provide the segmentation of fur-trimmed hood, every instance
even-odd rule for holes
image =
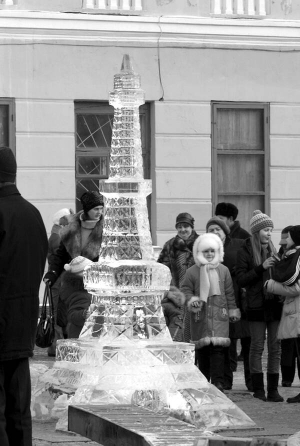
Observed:
[[[61,234],[61,239],[67,251],[73,260],[76,256],[82,256],[94,261],[98,258],[100,251],[102,241],[103,223],[103,215],[100,219],[96,224],[90,235],[86,244],[82,249],[81,244],[81,222],[80,217],[83,212],[82,211],[78,213],[73,215],[70,220],[70,223],[62,229]]]
[[[204,257],[202,253],[205,250],[211,248],[215,250],[217,254],[211,263],[214,264],[222,262],[224,257],[224,251],[223,244],[221,240],[217,235],[210,233],[206,233],[199,236],[195,241],[193,247],[193,253],[195,264],[199,267],[203,265],[208,263]]]

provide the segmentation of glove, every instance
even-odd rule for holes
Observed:
[[[50,287],[54,284],[58,277],[57,273],[54,271],[48,271],[45,275],[43,279],[43,280],[45,283],[48,282]]]

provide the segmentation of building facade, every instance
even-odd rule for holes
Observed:
[[[270,213],[275,225],[274,240],[276,245],[283,226],[300,223],[300,76],[300,1],[294,0],[11,0],[2,0],[0,7],[0,120],[2,144],[9,145],[15,152],[18,165],[17,185],[23,196],[40,209],[49,233],[52,225],[52,216],[60,207],[78,208],[78,199],[85,189],[97,189],[99,180],[107,178],[113,111],[108,102],[108,95],[113,86],[113,75],[120,70],[123,54],[129,54],[136,72],[140,74],[147,103],[140,110],[145,177],[153,180],[153,191],[149,205],[153,244],[161,246],[175,233],[174,223],[178,212],[190,212],[195,218],[197,231],[202,232],[218,201],[231,201],[239,207],[241,224],[247,229],[254,208]]]

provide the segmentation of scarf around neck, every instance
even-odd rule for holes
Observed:
[[[216,269],[219,265],[219,256],[216,254],[215,258],[210,262],[207,261],[202,254],[198,257],[200,261],[201,259],[200,266],[200,300],[206,302],[207,302],[209,296],[217,295],[221,295],[219,281],[219,276]]]

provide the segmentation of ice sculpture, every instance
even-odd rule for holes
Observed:
[[[146,198],[151,192],[151,181],[143,179],[143,171],[139,116],[139,106],[144,103],[144,94],[140,87],[140,77],[133,71],[129,57],[125,54],[120,74],[114,76],[114,89],[110,96],[110,103],[115,107],[109,179],[100,183],[100,190],[105,198],[105,212],[103,239],[99,260],[84,271],[84,284],[92,295],[92,313],[85,323],[79,339],[58,341],[57,360],[53,369],[42,376],[42,389],[48,386],[49,392],[74,396],[69,401],[73,404],[135,404],[157,412],[165,411],[204,430],[243,426],[254,426],[253,421],[215,387],[209,383],[194,364],[194,346],[187,343],[173,342],[163,316],[161,301],[165,291],[169,289],[171,277],[169,269],[154,259],[148,219]]]

